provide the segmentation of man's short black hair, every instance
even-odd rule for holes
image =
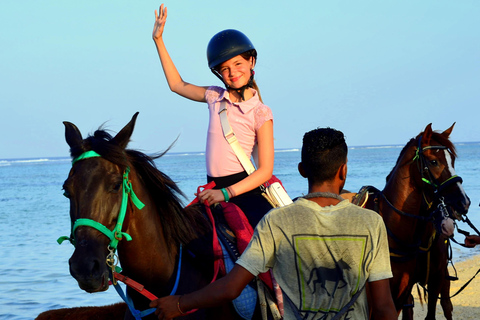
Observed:
[[[304,135],[301,158],[303,168],[306,176],[311,183],[320,183],[326,181],[332,180],[341,165],[346,163],[348,150],[343,133],[340,131],[330,128],[318,128],[308,132]]]

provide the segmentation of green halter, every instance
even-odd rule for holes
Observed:
[[[64,236],[60,237],[57,241],[60,245],[64,240],[69,240],[75,247],[76,241],[74,237],[75,231],[79,226],[88,226],[94,228],[102,233],[110,239],[110,248],[115,250],[120,240],[124,237],[127,241],[131,241],[132,239],[130,235],[121,231],[127,208],[129,194],[133,203],[140,210],[145,206],[136,196],[132,188],[131,183],[128,178],[128,176],[131,168],[127,167],[123,175],[123,192],[121,205],[117,222],[117,223],[112,231],[100,223],[90,219],[82,218],[78,219],[72,224],[70,237]],[[72,161],[72,166],[78,161],[90,158],[101,157],[96,151],[87,151]]]

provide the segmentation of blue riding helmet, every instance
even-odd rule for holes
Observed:
[[[251,41],[242,32],[232,29],[227,29],[220,32],[213,36],[209,42],[207,48],[207,57],[209,68],[213,69],[222,63],[238,55],[246,52],[252,50],[252,55],[256,60],[256,51]]]

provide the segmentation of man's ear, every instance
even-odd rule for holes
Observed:
[[[303,167],[303,166],[302,162],[299,162],[298,165],[298,170],[301,176],[305,178],[307,178],[305,171]]]
[[[343,163],[339,169],[339,178],[344,181],[346,180],[348,168],[347,170],[347,163],[344,163],[344,165]]]

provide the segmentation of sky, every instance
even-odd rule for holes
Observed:
[[[219,31],[232,28],[245,32],[259,52],[255,75],[264,102],[273,110],[275,148],[299,148],[305,132],[320,127],[330,127],[344,131],[349,146],[405,144],[432,122],[434,130],[443,131],[456,122],[451,138],[454,142],[480,141],[479,105],[480,95],[480,6],[479,0],[371,1],[330,0],[264,1],[260,0],[222,1],[175,0],[167,3],[168,16],[163,39],[184,81],[203,86],[222,84],[207,68],[206,47],[211,37]],[[0,159],[69,156],[62,121],[74,122],[85,137],[102,125],[116,133],[129,121],[135,112],[140,111],[130,147],[149,153],[163,151],[178,137],[172,152],[195,152],[204,150],[208,117],[206,104],[190,101],[171,92],[167,85],[151,35],[154,22],[154,11],[162,3],[157,1],[64,0],[2,1],[0,11]]]

